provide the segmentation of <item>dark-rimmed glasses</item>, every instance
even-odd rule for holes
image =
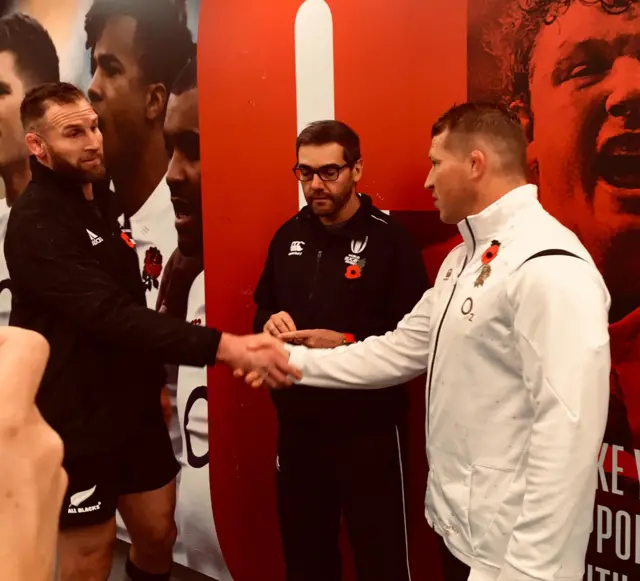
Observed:
[[[345,163],[344,165],[328,164],[315,169],[305,165],[300,165],[296,164],[293,169],[294,174],[300,182],[311,182],[316,174],[324,182],[329,181],[329,182],[337,180],[342,170],[348,167],[353,167],[353,164],[349,163]]]

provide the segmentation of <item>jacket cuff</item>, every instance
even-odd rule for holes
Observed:
[[[289,362],[290,365],[296,368],[304,374],[304,370],[303,369],[307,354],[308,348],[304,346],[298,345],[285,344],[285,349],[290,353]],[[301,383],[297,379],[294,383]]]

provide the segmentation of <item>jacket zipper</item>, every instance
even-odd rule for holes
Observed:
[[[435,361],[440,334],[443,324],[457,287],[457,283],[466,266],[470,261],[465,255],[465,260],[454,285],[440,321],[438,327],[436,334],[428,378],[426,413],[427,429],[426,431],[428,439],[431,424],[430,419],[430,404],[432,383]],[[476,242],[475,237],[468,221],[468,219],[464,219],[471,235],[473,243],[473,248],[471,258],[472,259],[476,250]]]
[[[316,257],[316,264],[313,279],[308,298],[310,301],[313,297],[314,291],[319,270],[320,261],[322,256],[323,251],[318,249]]]

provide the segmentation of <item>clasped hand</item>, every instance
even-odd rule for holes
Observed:
[[[253,387],[259,387],[264,384],[272,388],[286,387],[291,385],[293,380],[298,380],[302,377],[300,371],[289,364],[289,354],[280,340],[265,333],[257,335],[237,336],[224,333],[220,342],[218,358],[234,370],[234,377],[246,377],[246,382]]]

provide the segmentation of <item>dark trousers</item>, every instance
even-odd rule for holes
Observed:
[[[279,431],[277,475],[278,509],[288,581],[338,581],[342,578],[339,539],[342,518],[344,518],[353,551],[358,581],[409,581],[402,458],[401,432],[396,425],[338,428],[334,426],[286,425],[281,422]]]
[[[470,568],[455,557],[445,545],[444,541],[440,540],[443,572],[443,581],[467,581],[470,574]]]

